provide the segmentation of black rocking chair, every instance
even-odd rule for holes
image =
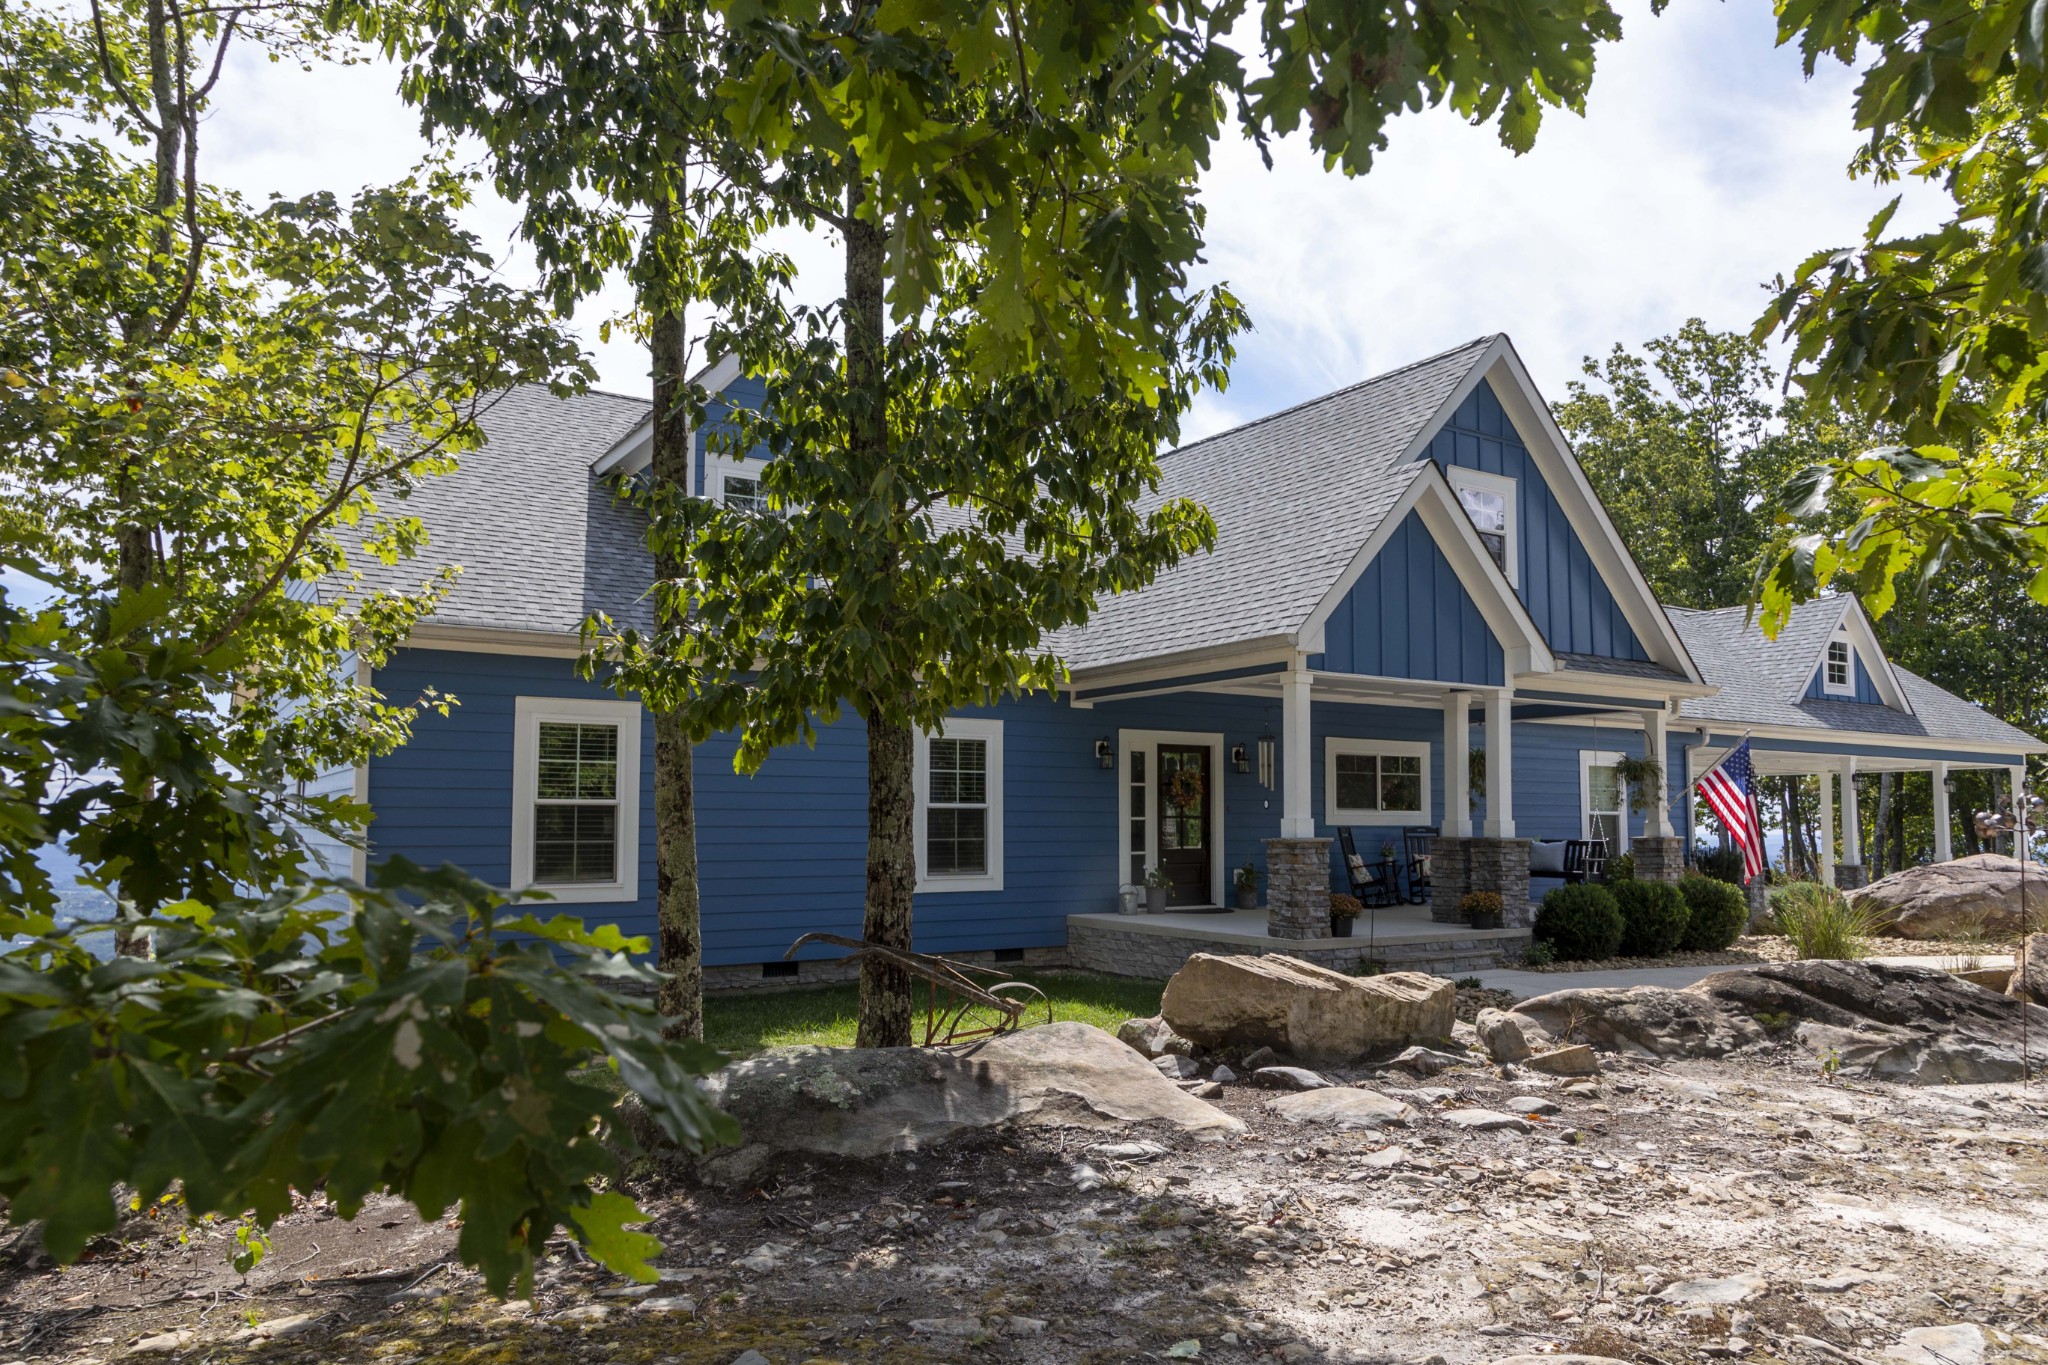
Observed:
[[[1433,842],[1437,832],[1432,826],[1405,827],[1404,832],[1411,903],[1420,905],[1431,899],[1431,858]]]
[[[1379,907],[1399,904],[1399,871],[1397,862],[1390,859],[1369,863],[1358,854],[1351,830],[1347,827],[1339,827],[1338,835],[1351,895],[1368,909],[1368,952],[1376,950],[1376,912]]]

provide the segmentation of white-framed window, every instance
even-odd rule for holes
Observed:
[[[1003,778],[1003,722],[997,719],[948,719],[939,732],[918,734],[914,781],[918,888],[920,892],[1003,890],[1004,783]]]
[[[1518,584],[1517,483],[1513,478],[1453,465],[1447,471],[1449,480],[1480,539],[1511,584]]]
[[[726,507],[744,511],[765,513],[770,510],[762,480],[763,462],[708,451],[705,456],[705,467],[703,495]]]
[[[1325,823],[1329,825],[1387,825],[1428,823],[1431,817],[1430,746],[1425,742],[1330,737],[1325,739]]]
[[[1615,767],[1625,756],[1616,751],[1581,750],[1581,774],[1582,837],[1606,839],[1610,856],[1626,852],[1629,845],[1629,813],[1626,787],[1619,779]]]
[[[1839,637],[1829,642],[1824,660],[1823,691],[1830,695],[1854,696],[1853,651],[1849,640]]]
[[[614,902],[638,900],[641,708],[637,702],[520,696],[515,701],[515,716],[511,875],[513,889],[542,891],[563,902]]]

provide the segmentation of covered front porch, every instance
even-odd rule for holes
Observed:
[[[1907,745],[1874,737],[1853,740],[1836,732],[1811,735],[1707,733],[1687,747],[1687,776],[1696,782],[1735,745],[1748,738],[1756,776],[1813,778],[1817,781],[1819,808],[1814,828],[1818,844],[1818,873],[1825,884],[1847,890],[1863,886],[1885,869],[1867,869],[1859,775],[1919,773],[1928,776],[1932,810],[1932,862],[1949,862],[1955,855],[1956,819],[1970,820],[1975,812],[1953,809],[1957,773],[1990,773],[2001,803],[2020,804],[2026,785],[2025,755],[1975,752],[1938,741]],[[1690,824],[1695,815],[1687,802],[1688,842],[1701,836]]]

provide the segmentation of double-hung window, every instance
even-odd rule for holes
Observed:
[[[915,775],[918,889],[925,892],[1001,890],[1003,883],[1003,732],[1000,720],[951,719],[937,733],[918,735]]]
[[[1426,743],[1332,737],[1325,740],[1325,823],[1332,825],[1372,825],[1421,824],[1430,822],[1430,746]]]
[[[1514,478],[1452,465],[1447,471],[1447,476],[1482,544],[1512,585],[1518,582],[1517,520],[1517,487]]]
[[[1824,665],[1824,692],[1835,695],[1854,695],[1853,655],[1850,643],[1845,639],[1834,639],[1828,643]]]
[[[561,901],[629,901],[638,899],[640,706],[636,703],[563,698],[519,697],[515,705],[513,838],[512,882],[515,889],[543,891]]]

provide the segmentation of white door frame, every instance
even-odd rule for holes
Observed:
[[[1119,885],[1127,885],[1130,854],[1128,841],[1132,817],[1131,807],[1130,754],[1141,749],[1146,752],[1146,829],[1145,868],[1148,872],[1158,865],[1158,823],[1159,801],[1157,746],[1164,745],[1206,746],[1210,752],[1210,869],[1212,904],[1223,905],[1226,885],[1224,810],[1224,736],[1216,732],[1186,732],[1119,728],[1117,739],[1118,818],[1115,843]]]
[[[1580,802],[1582,838],[1592,839],[1590,791],[1590,769],[1594,766],[1611,766],[1628,756],[1622,751],[1581,749],[1579,753],[1580,761]],[[1619,809],[1619,847],[1610,850],[1610,857],[1627,852],[1631,846],[1630,826],[1631,822],[1630,793],[1627,785],[1618,783]]]

